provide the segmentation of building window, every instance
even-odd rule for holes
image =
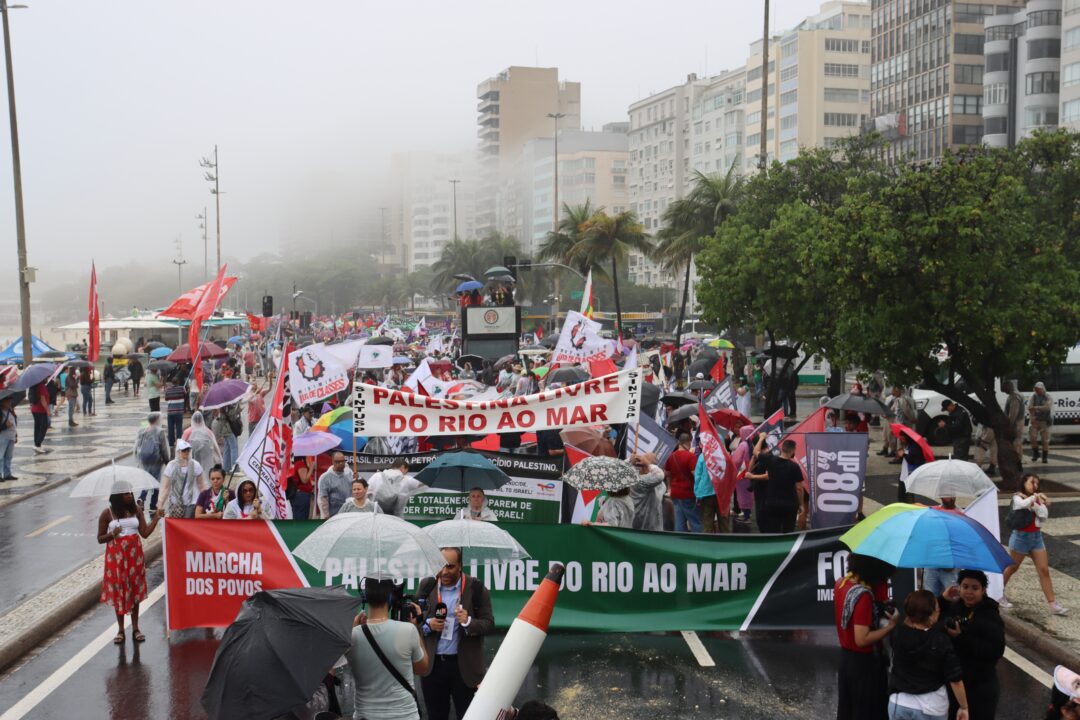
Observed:
[[[780,160],[783,161],[789,160],[798,155],[798,144],[797,140],[789,140],[781,143],[780,148]]]
[[[1071,100],[1062,104],[1062,113],[1061,122],[1075,122],[1080,120],[1080,99],[1076,100]]]
[[[799,117],[796,115],[790,115],[785,117],[781,118],[781,129],[790,129],[796,127],[798,123],[797,118]]]
[[[842,77],[859,77],[859,65],[853,64],[825,63],[824,68],[824,73],[827,76]]]
[[[1063,67],[1062,72],[1063,77],[1062,79],[1063,85],[1067,87],[1080,83],[1080,62],[1076,63],[1072,63]]]
[[[1028,59],[1051,58],[1055,58],[1060,57],[1061,45],[1061,40],[1056,38],[1051,39],[1040,39],[1028,41]]]
[[[761,99],[761,88],[747,92],[746,97],[746,104],[752,104],[759,103]]]
[[[1030,28],[1049,25],[1054,26],[1061,25],[1061,11],[1057,10],[1042,10],[1028,13],[1027,18],[1027,27]]]
[[[1064,39],[1063,48],[1067,50],[1076,48],[1076,47],[1080,46],[1080,26],[1066,31]]]
[[[747,114],[745,121],[747,125],[754,125],[759,123],[761,118],[761,114],[759,110]]]
[[[1008,83],[992,83],[984,86],[984,101],[986,105],[1008,104]]]
[[[1029,73],[1025,78],[1026,95],[1047,94],[1055,94],[1059,92],[1059,87],[1060,81],[1058,72],[1048,72]]]
[[[784,59],[796,56],[798,52],[798,44],[797,40],[782,45],[781,50],[781,58]]]
[[[1058,107],[1036,107],[1025,109],[1025,127],[1054,126],[1058,124]]]
[[[862,40],[861,43],[861,52],[869,55],[871,48],[871,42],[868,40]]]
[[[952,110],[954,114],[961,114],[980,115],[982,111],[982,96],[966,95],[955,95],[953,98],[953,106]]]
[[[972,84],[981,85],[983,81],[983,75],[984,69],[982,65],[970,65],[958,64],[954,66],[954,82],[960,84]]]
[[[856,127],[858,123],[858,114],[852,113],[832,113],[826,112],[824,115],[824,125],[831,127]]]
[[[975,145],[981,143],[983,128],[981,125],[953,125],[953,138],[952,140],[954,144]]]
[[[956,3],[954,6],[955,22],[978,23],[982,23],[985,17],[994,14],[994,6],[990,4],[964,3]]]
[[[798,93],[797,89],[780,94],[780,105],[783,106],[792,104],[797,102],[798,97]]]
[[[859,41],[855,39],[825,38],[825,50],[828,52],[849,52],[853,53],[859,51]]]
[[[756,66],[747,71],[746,82],[751,82],[760,79],[762,75],[762,64],[757,64]],[[768,71],[771,75],[775,70],[776,61],[771,61],[769,64]]]
[[[985,72],[991,72],[1008,71],[1010,67],[1010,53],[994,53],[986,56],[985,67]]]
[[[1009,25],[1003,26],[995,26],[986,28],[985,33],[985,40],[988,42],[998,40],[1006,40],[1011,39],[1014,35],[1014,31],[1013,26]]]
[[[954,34],[954,54],[982,55],[983,51],[984,35],[962,34]]]
[[[985,125],[985,132],[987,135],[994,134],[1005,134],[1008,130],[1008,121],[1006,117],[989,117],[984,119]]]
[[[796,78],[798,75],[798,65],[792,65],[792,66],[782,69],[780,74],[780,78],[781,82],[787,81]]]
[[[1080,0],[1064,0],[1063,7],[1063,11],[1066,16],[1080,12]]]
[[[824,100],[828,102],[859,102],[860,98],[860,92],[858,89],[838,88],[832,88],[826,87],[824,90]]]

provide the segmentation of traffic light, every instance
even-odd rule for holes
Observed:
[[[517,272],[518,268],[514,267],[517,265],[517,257],[508,255],[503,257],[503,262],[504,266],[509,269],[510,273],[517,280]]]
[[[273,300],[272,296],[266,295],[262,297],[262,313],[263,317],[273,317]]]
[[[531,271],[531,267],[532,263],[531,258],[524,258],[519,261],[518,266],[518,270],[523,271]]]

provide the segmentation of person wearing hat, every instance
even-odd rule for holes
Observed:
[[[293,430],[295,435],[301,434],[308,431],[312,426],[314,422],[314,407],[307,405],[301,409],[301,416],[294,425]]]
[[[940,420],[938,424],[940,428],[946,429],[953,448],[952,459],[968,460],[972,439],[973,430],[970,418],[967,413],[952,399],[944,401],[943,407],[948,414],[948,418]]]
[[[191,457],[192,446],[188,441],[181,438],[176,443],[177,457],[166,465],[162,477],[160,492],[165,499],[165,509],[169,517],[178,518],[193,518],[199,493],[205,488],[203,482],[204,472],[199,462]]]
[[[1051,689],[1051,702],[1045,716],[1046,720],[1080,720],[1080,675],[1062,665],[1057,665],[1053,674],[1054,683]]]
[[[1029,439],[1032,451],[1032,461],[1039,461],[1039,443],[1041,439],[1042,453],[1042,463],[1048,463],[1049,438],[1050,428],[1053,421],[1053,399],[1046,391],[1045,384],[1040,381],[1035,384],[1033,393],[1029,401],[1028,407],[1030,419],[1030,435]]]

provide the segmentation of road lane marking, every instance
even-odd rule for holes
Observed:
[[[99,652],[111,644],[116,634],[116,624],[112,621],[111,626],[90,642],[63,665],[14,705],[0,716],[0,720],[21,720],[56,689],[67,681]],[[144,617],[147,610],[165,595],[165,584],[161,583],[140,605],[140,614]],[[125,616],[125,634],[130,625],[130,616]]]
[[[41,527],[26,535],[25,538],[32,538],[42,534],[55,527],[71,519],[72,515],[65,515]]]
[[[706,649],[700,639],[694,631],[681,631],[681,634],[698,663],[702,667],[715,667],[715,663]]]
[[[1050,688],[1053,684],[1053,677],[1025,658],[1011,648],[1005,647],[1004,657],[1020,669],[1045,687]]]

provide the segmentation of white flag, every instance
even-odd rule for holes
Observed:
[[[970,517],[982,525],[996,538],[1000,537],[1000,520],[998,510],[998,492],[996,488],[990,488],[985,491],[964,509],[964,514]],[[987,573],[989,584],[986,594],[998,601],[1004,594],[1004,586],[1003,575],[999,573]]]
[[[614,350],[614,343],[600,336],[601,324],[586,317],[580,313],[569,310],[552,358],[552,363],[585,363],[611,356]]]
[[[320,343],[301,348],[290,353],[288,359],[288,370],[291,396],[299,405],[306,405],[330,396],[348,388],[347,368],[327,348],[326,344]]]
[[[238,462],[244,474],[256,484],[262,497],[263,507],[269,509],[274,519],[291,519],[291,505],[279,496],[281,492],[278,482],[278,478],[283,448],[280,427],[271,414],[269,407],[251,433],[247,442],[239,453]],[[284,515],[278,512],[279,507],[284,509]]]
[[[433,377],[428,363],[428,359],[424,358],[410,376],[404,381],[403,386],[408,388],[414,392],[418,392],[419,383]]]

